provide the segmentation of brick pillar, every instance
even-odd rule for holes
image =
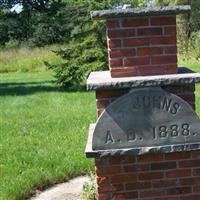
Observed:
[[[177,55],[176,32],[176,16],[164,16],[159,16],[137,17],[132,17],[115,19],[111,19],[107,20],[107,38],[108,42],[109,62],[109,66],[111,73],[111,77],[132,76],[148,75],[163,74],[172,74],[177,72]]]
[[[139,155],[130,155],[112,156],[100,158],[95,158],[95,165],[96,169],[99,200],[123,200],[130,199],[153,200],[200,200],[200,150],[193,151],[170,153],[163,153]],[[93,18],[106,18],[109,60],[109,69],[112,77],[141,76],[171,74],[176,74],[178,70],[177,65],[176,27],[176,16],[177,12],[159,12],[155,14],[154,10],[149,9],[147,16],[139,15],[138,11],[130,10],[121,13],[121,18],[119,11],[98,12],[93,14]],[[119,89],[101,89],[96,91],[96,95],[97,115],[99,116],[109,104],[128,92],[132,88],[121,88]],[[162,86],[163,89],[180,97],[189,103],[195,110],[195,84],[184,83],[165,86]]]

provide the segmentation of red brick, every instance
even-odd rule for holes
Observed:
[[[106,24],[108,28],[116,28],[120,26],[119,20],[107,20]]]
[[[117,68],[113,70],[114,69],[109,70],[111,71],[111,77],[125,77],[136,76],[138,75],[137,70],[137,68],[135,67],[125,67],[127,68],[123,67],[125,68]]]
[[[142,67],[138,67],[138,75],[144,76],[149,75],[158,75],[165,74],[165,68],[161,66],[140,66]]]
[[[151,188],[151,182],[136,182],[132,183],[126,184],[125,188],[126,186],[126,190],[135,190],[146,189]]]
[[[147,26],[149,23],[149,19],[147,18],[133,18],[131,19],[126,19],[122,20],[122,26],[125,27],[132,27],[143,26]]]
[[[190,178],[186,178],[180,179],[180,184],[183,185],[199,185],[200,183],[200,177],[194,177]]]
[[[98,200],[110,200],[111,199],[111,195],[109,194],[99,194],[98,196]]]
[[[140,191],[140,195],[139,193],[140,198],[155,197],[164,196],[165,195],[165,191],[163,190],[143,190],[145,191]]]
[[[200,167],[200,160],[187,160],[185,161],[180,161],[179,164],[180,168],[189,167]]]
[[[161,163],[152,163],[151,166],[151,170],[159,170],[172,169],[176,168],[176,162],[165,162]]]
[[[200,200],[200,194],[198,195],[192,195],[180,197],[180,200]]]
[[[98,191],[101,193],[106,192],[104,193],[108,192],[123,191],[124,189],[124,188],[123,184],[114,184],[110,185],[103,185],[98,187]]]
[[[189,169],[179,169],[175,170],[166,172],[167,179],[168,178],[184,177],[191,176],[191,170]]]
[[[192,191],[191,187],[176,187],[178,188],[173,188],[167,189],[167,194],[170,195],[178,195],[191,193]]]
[[[112,200],[118,200],[133,199],[137,199],[138,197],[138,192],[134,191],[136,192],[132,192],[118,193],[114,193],[112,197]]]
[[[135,163],[135,156],[122,156],[118,157],[112,157],[110,161],[110,163],[111,165],[116,164],[122,164],[131,163]]]
[[[165,65],[164,67],[166,75],[167,74],[176,74],[177,72],[177,63],[173,63],[175,64]]]
[[[193,187],[193,192],[196,193],[200,193],[200,185],[196,186]]]
[[[102,184],[106,184],[110,183],[109,177],[97,177],[97,184],[100,184],[98,185]]]
[[[109,166],[110,162],[110,160],[107,156],[107,158],[95,159],[95,165],[96,167],[101,166]]]
[[[196,151],[193,151],[192,154],[192,158],[200,159],[200,150]]]
[[[168,195],[170,196],[161,197],[153,199],[154,200],[180,200],[179,197],[180,196],[174,196]],[[147,200],[153,200],[151,199],[144,199]]]
[[[111,50],[113,48],[117,48],[121,47],[121,44],[123,42],[119,39],[112,39],[108,40],[108,46]]]
[[[173,184],[174,188],[176,186],[178,186],[178,182],[177,179],[168,179],[170,180],[166,179],[162,179],[164,180],[156,180],[152,181],[152,186],[155,188],[160,188],[171,187]]]
[[[150,61],[149,57],[138,57],[134,58],[125,58],[124,61],[124,66],[134,66],[143,65],[147,65],[151,62]]]
[[[121,171],[121,166],[114,166],[110,167],[106,167],[100,168],[99,166],[96,170],[97,177],[98,176],[111,175],[120,173],[122,170]]]
[[[133,29],[128,29],[124,30],[120,29],[118,30],[114,29],[116,30],[108,30],[108,36],[109,40],[111,38],[122,38],[131,37],[135,36],[135,30]]]
[[[132,165],[124,166],[124,171],[127,172],[133,172],[146,171],[150,169],[150,165],[148,164],[134,164],[136,165]]]
[[[147,27],[149,28],[143,28],[137,29],[137,35],[140,36],[147,36],[158,35],[162,35],[162,28],[151,28]]]
[[[104,99],[100,100],[97,100],[96,103],[98,109],[102,109],[106,108],[109,104],[109,102],[110,104],[109,99]]]
[[[164,86],[162,87],[163,89],[168,91],[169,92],[177,95],[182,92],[182,88],[180,86],[174,85],[170,85],[168,86]],[[178,154],[179,156],[179,153],[183,153],[182,152],[178,152],[178,153],[173,154],[175,153],[169,153],[165,154],[165,159],[170,160],[176,160],[175,156],[176,158],[175,154]],[[187,152],[183,152],[184,153],[182,154],[186,153]],[[180,159],[182,159],[181,157]]]
[[[119,175],[116,175],[111,177],[111,182],[114,183],[125,183],[132,182],[137,180],[137,175],[135,174],[123,174]]]
[[[188,102],[194,102],[195,100],[195,95],[193,94],[183,94],[178,96],[180,97],[184,100]]]
[[[160,17],[152,17],[151,20],[151,25],[159,25],[157,26],[166,25],[176,25],[176,16],[170,17],[162,17],[158,16]]]
[[[124,39],[123,42],[123,46],[126,47],[131,47],[144,46],[148,46],[149,44],[149,38],[132,38],[128,39]]]
[[[171,153],[165,154],[165,159],[168,160],[173,160],[186,159],[191,157],[191,152],[173,152],[175,153]],[[180,88],[175,87],[175,91],[177,91],[177,88],[179,91]],[[172,90],[171,91],[174,89],[172,88],[171,87]]]
[[[136,53],[135,49],[119,49],[117,50],[113,50],[109,51],[109,54],[110,58],[114,58],[127,57],[132,57],[136,55]]]
[[[168,56],[153,56],[151,59],[152,64],[163,64],[176,63],[177,61],[177,56],[175,55],[170,55]]]
[[[122,59],[109,59],[110,68],[111,67],[120,67],[124,64],[123,63]]]
[[[176,35],[176,26],[172,27],[165,27],[164,30],[164,34],[167,35]]]
[[[104,98],[109,98],[118,97],[128,92],[128,89],[118,89],[114,90],[102,90],[96,91],[96,97],[97,99]]]
[[[196,168],[194,169],[193,170],[193,176],[200,176],[200,168]]]
[[[156,47],[145,47],[143,48],[138,48],[137,51],[137,55],[139,56],[154,55],[158,55],[163,53],[163,52],[162,48]]]
[[[177,54],[177,47],[175,46],[171,47],[165,47],[164,50],[165,54]]]
[[[167,36],[169,37],[155,37],[151,38],[150,43],[153,45],[176,45],[176,37],[172,36],[174,37],[171,36]]]
[[[139,180],[149,180],[160,179],[164,177],[164,174],[161,172],[151,172],[147,173],[143,173],[139,174],[138,175]]]
[[[145,155],[137,156],[137,161],[140,162],[144,162],[155,161],[159,161],[163,160],[164,156],[164,154],[147,154]]]
[[[193,93],[195,90],[195,85],[193,84],[184,84],[184,86],[183,84],[181,88],[183,93]],[[199,150],[197,151],[192,151],[192,154],[194,154],[198,152],[199,152],[199,156],[200,155],[200,151]]]

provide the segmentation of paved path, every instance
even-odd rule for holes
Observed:
[[[89,181],[89,178],[86,176],[81,176],[83,177],[78,177],[69,181],[69,182],[64,183],[56,185],[49,189],[36,195],[36,196],[31,198],[30,200],[83,200],[82,195],[83,188],[83,184],[88,181]]]

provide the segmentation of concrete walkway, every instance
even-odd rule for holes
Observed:
[[[83,190],[83,185],[84,183],[89,181],[89,177],[85,176],[81,176],[73,179],[68,182],[56,185],[49,189],[36,195],[36,196],[31,198],[30,200],[83,200],[82,194]]]

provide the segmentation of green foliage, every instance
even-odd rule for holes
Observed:
[[[97,1],[91,0],[89,1],[79,1],[71,5],[70,13],[68,12],[70,20],[70,25],[72,29],[70,33],[70,42],[67,42],[66,47],[67,48],[56,51],[56,54],[62,57],[65,61],[65,63],[58,65],[52,65],[51,63],[47,63],[48,67],[54,71],[56,76],[57,82],[63,86],[68,87],[79,84],[83,83],[88,75],[92,71],[103,70],[107,69],[108,64],[107,57],[106,39],[105,32],[106,34],[105,26],[105,22],[91,20],[90,15],[90,11],[94,10],[111,8],[126,3],[131,4],[133,7],[144,1],[119,1],[115,0],[105,1]]]
[[[83,188],[83,195],[86,200],[97,200],[97,187],[96,182],[95,175],[91,173],[89,179],[90,177],[90,180],[84,183]]]
[[[190,63],[194,63],[199,62],[200,64],[200,31],[196,32],[193,32],[190,37],[189,40],[184,40],[184,38],[179,38],[179,44],[181,41],[181,45],[179,45],[179,46],[183,47],[179,49],[179,60],[182,62]]]

